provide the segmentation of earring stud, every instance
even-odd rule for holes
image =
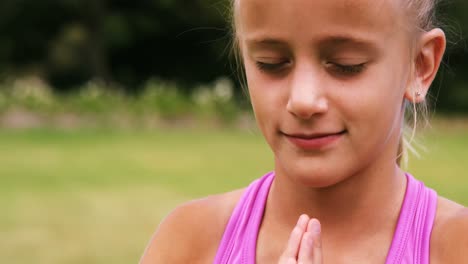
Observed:
[[[415,94],[417,98],[418,97],[422,95],[421,94],[418,90]]]

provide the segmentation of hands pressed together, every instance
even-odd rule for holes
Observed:
[[[321,230],[320,222],[316,219],[312,219],[305,215],[301,215],[296,225],[291,233],[285,250],[281,256],[278,264],[323,264],[322,257]]]

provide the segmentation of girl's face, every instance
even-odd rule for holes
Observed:
[[[309,186],[319,187],[330,186],[366,169],[377,170],[394,166],[402,121],[404,96],[408,85],[411,58],[410,49],[410,36],[403,27],[405,17],[397,0],[240,0],[236,12],[236,25],[252,103],[259,127],[275,155],[276,172],[285,174]]]

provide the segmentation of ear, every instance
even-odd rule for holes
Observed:
[[[431,84],[435,78],[441,62],[446,46],[446,38],[444,33],[441,29],[437,28],[423,34],[416,46],[417,47],[414,61],[414,69],[411,83],[406,89],[405,94],[405,98],[411,102],[416,103],[424,101]]]

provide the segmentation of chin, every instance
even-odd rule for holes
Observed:
[[[326,188],[335,185],[340,182],[340,179],[337,179],[331,175],[322,174],[316,173],[311,173],[307,174],[297,174],[296,179],[299,183],[305,186],[312,188]]]
[[[337,166],[331,166],[328,164],[312,164],[316,162],[297,162],[289,163],[289,166],[282,167],[285,174],[296,182],[305,186],[313,188],[323,188],[332,186],[342,181],[344,179],[339,175],[343,175],[337,170]]]

